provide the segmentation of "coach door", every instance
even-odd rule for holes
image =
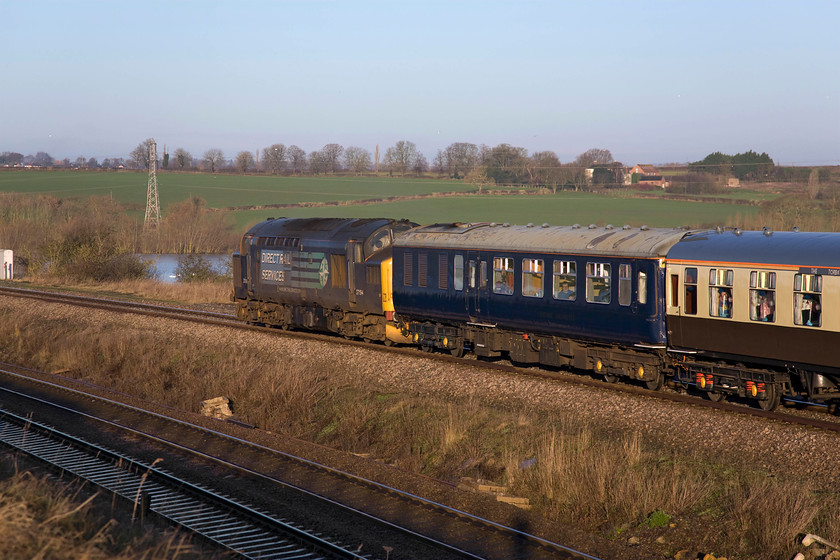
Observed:
[[[468,261],[467,274],[466,303],[467,311],[471,321],[477,321],[481,315],[483,306],[486,302],[487,282],[487,263],[478,253],[468,253],[467,257]]]

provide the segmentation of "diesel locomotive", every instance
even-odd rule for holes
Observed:
[[[413,344],[426,351],[446,351],[458,357],[467,351],[486,358],[505,356],[514,362],[592,371],[610,381],[629,377],[657,390],[666,380],[698,389],[714,401],[730,395],[751,399],[763,409],[775,409],[782,397],[834,405],[840,398],[840,362],[833,352],[840,338],[840,234],[826,233],[641,228],[602,226],[517,226],[493,223],[458,223],[418,226],[402,219],[281,219],[263,221],[244,235],[239,252],[234,254],[234,299],[239,318],[252,323],[319,330],[371,341]]]

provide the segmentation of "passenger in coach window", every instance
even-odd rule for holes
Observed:
[[[575,294],[574,290],[570,290],[568,282],[564,281],[561,285],[561,291],[558,292],[557,297],[559,299],[564,299],[569,300],[574,299]]]
[[[727,290],[719,289],[719,295],[718,316],[727,318],[731,316],[732,307],[730,299]]]

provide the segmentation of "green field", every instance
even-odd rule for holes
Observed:
[[[194,196],[204,199],[210,207],[221,208],[269,204],[287,204],[305,202],[326,202],[414,195],[441,192],[475,190],[472,186],[458,181],[379,177],[303,177],[173,173],[160,172],[157,177],[159,197],[162,211],[169,204]],[[60,197],[111,196],[124,204],[145,207],[148,182],[148,173],[128,171],[114,172],[12,170],[0,172],[0,192],[13,192],[45,194]]]
[[[366,205],[272,209],[233,212],[237,227],[244,228],[268,217],[383,217],[406,218],[418,223],[488,221],[522,224],[528,223],[558,225],[587,224],[668,227],[716,225],[731,224],[737,215],[750,215],[758,211],[758,206],[651,199],[616,198],[590,193],[563,192],[553,195],[462,196],[405,201]]]
[[[167,205],[194,195],[206,200],[209,207],[220,209],[274,204],[337,203],[341,205],[251,210],[237,210],[230,213],[239,231],[267,217],[289,216],[294,217],[322,216],[327,217],[384,217],[407,218],[419,223],[466,221],[488,221],[561,225],[586,224],[667,227],[731,224],[738,214],[745,216],[758,212],[758,207],[734,203],[678,201],[661,198],[631,198],[625,190],[613,195],[566,191],[553,195],[490,195],[434,196],[427,198],[372,204],[353,204],[353,201],[400,196],[431,195],[435,193],[475,191],[473,186],[458,181],[406,178],[372,177],[294,177],[159,173],[158,187],[162,210],[165,214]],[[127,205],[142,219],[149,175],[142,172],[27,171],[0,171],[0,191],[46,194],[60,198],[94,196],[110,196]]]

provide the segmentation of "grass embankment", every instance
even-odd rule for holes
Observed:
[[[118,560],[137,560],[153,558],[157,560],[185,560],[218,557],[213,553],[190,544],[187,537],[171,530],[150,531],[151,526],[138,520],[133,521],[107,496],[89,493],[87,488],[77,485],[69,486],[47,475],[36,475],[31,471],[23,470],[12,454],[2,454],[0,458],[0,556],[10,559],[93,560],[103,559]]]
[[[529,497],[534,507],[549,519],[616,539],[634,535],[651,538],[664,533],[676,549],[689,546],[726,553],[730,558],[789,558],[794,536],[805,531],[828,535],[840,534],[840,500],[836,494],[816,494],[806,481],[783,480],[761,472],[735,470],[715,465],[700,454],[675,454],[632,430],[606,430],[563,413],[441,397],[392,392],[360,382],[353,365],[337,363],[328,355],[289,356],[278,350],[264,351],[149,330],[118,318],[103,324],[57,316],[46,322],[35,309],[18,312],[0,311],[0,353],[4,359],[51,371],[65,370],[86,380],[186,410],[197,411],[201,400],[220,395],[230,396],[243,420],[265,429],[306,439],[351,452],[364,453],[407,469],[451,481],[467,475],[507,484],[513,494]]]

